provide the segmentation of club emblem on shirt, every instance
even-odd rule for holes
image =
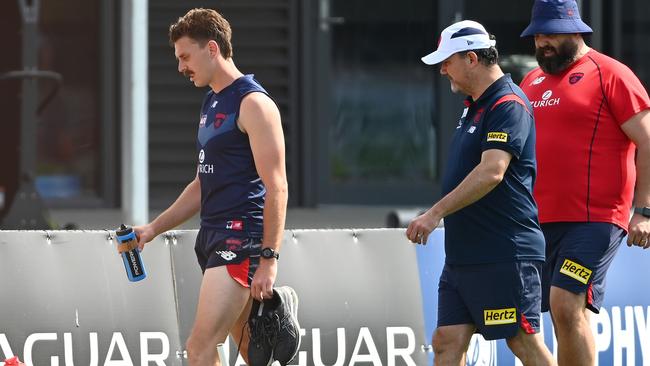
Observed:
[[[569,83],[571,84],[575,84],[581,80],[583,78],[584,74],[585,73],[579,72],[575,73],[574,73],[569,76]]]
[[[199,127],[204,127],[206,123],[207,115],[203,114],[200,119]]]
[[[215,128],[219,128],[223,123],[227,116],[225,114],[221,113],[217,113],[215,116],[214,126]]]
[[[543,93],[542,98],[544,100],[548,100],[552,95],[552,91],[550,90],[548,90]]]
[[[537,85],[541,83],[545,78],[545,76],[541,76],[533,80],[530,84],[531,85]]]
[[[480,120],[484,111],[484,108],[481,108],[477,110],[476,114],[473,119],[474,124],[475,123],[478,123]]]
[[[199,163],[203,164],[205,157],[205,153],[203,149],[201,149],[199,153]]]

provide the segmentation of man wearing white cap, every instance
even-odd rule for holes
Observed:
[[[437,50],[421,59],[427,64],[441,64],[440,73],[450,80],[452,91],[468,95],[454,135],[442,182],[443,198],[410,223],[405,235],[414,243],[425,243],[429,234],[445,218],[445,265],[440,278],[438,294],[438,324],[432,340],[436,365],[457,365],[461,363],[473,333],[477,332],[487,339],[506,339],[508,346],[525,365],[553,365],[554,361],[539,333],[541,306],[541,269],[544,258],[544,238],[538,223],[537,208],[532,193],[536,172],[534,119],[531,105],[524,94],[508,75],[504,75],[497,63],[498,57],[495,41],[479,22],[461,21],[448,27],[442,32]]]
[[[560,365],[593,365],[597,359],[590,320],[591,312],[598,313],[604,298],[606,273],[628,229],[628,245],[650,248],[650,98],[639,80],[627,66],[586,46],[582,34],[592,33],[592,29],[581,20],[576,0],[537,0],[534,4],[530,23],[521,36],[534,38],[537,59],[540,67],[533,70],[522,80],[521,87],[532,102],[537,124],[539,178],[534,193],[539,206],[539,217],[547,245],[542,287],[542,310],[551,312],[558,343],[558,361]],[[630,213],[633,203],[636,209],[630,218]]]

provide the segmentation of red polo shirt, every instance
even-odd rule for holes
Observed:
[[[637,113],[650,107],[650,100],[646,91],[632,71],[625,65],[594,50],[590,51],[559,75],[546,74],[539,68],[534,69],[522,80],[521,87],[533,105],[537,132],[537,144],[538,178],[533,192],[539,207],[539,218],[541,223],[554,222],[610,222],[627,230],[636,177],[635,162],[635,146],[622,130],[621,125]]]

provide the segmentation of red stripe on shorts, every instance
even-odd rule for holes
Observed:
[[[250,260],[251,259],[247,258],[240,263],[236,264],[230,264],[226,265],[228,272],[232,278],[245,288],[249,288],[248,277],[249,270],[250,264]]]
[[[521,326],[524,331],[528,334],[535,334],[535,331],[528,321],[523,313],[521,315]]]
[[[593,306],[593,289],[592,287],[593,283],[590,283],[587,290],[587,300],[588,304]]]

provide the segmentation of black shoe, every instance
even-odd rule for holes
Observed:
[[[300,344],[300,329],[297,318],[298,298],[292,287],[285,286],[274,289],[274,297],[261,303],[261,302],[254,300],[248,322],[250,335],[250,339],[248,353],[250,366],[269,366],[273,361],[277,361],[284,366],[294,358],[298,351]]]
[[[248,355],[250,366],[269,366],[272,362],[273,346],[275,343],[275,329],[279,329],[279,320],[274,312],[269,311],[266,302],[260,302],[254,299],[248,321],[249,337],[250,337],[248,351]]]
[[[299,299],[294,289],[288,286],[283,286],[274,290],[274,297],[269,302],[278,303],[276,307],[280,325],[275,345],[274,345],[272,358],[277,361],[283,366],[288,364],[296,355],[299,349],[301,340],[300,331],[300,327],[298,321],[297,314]]]

